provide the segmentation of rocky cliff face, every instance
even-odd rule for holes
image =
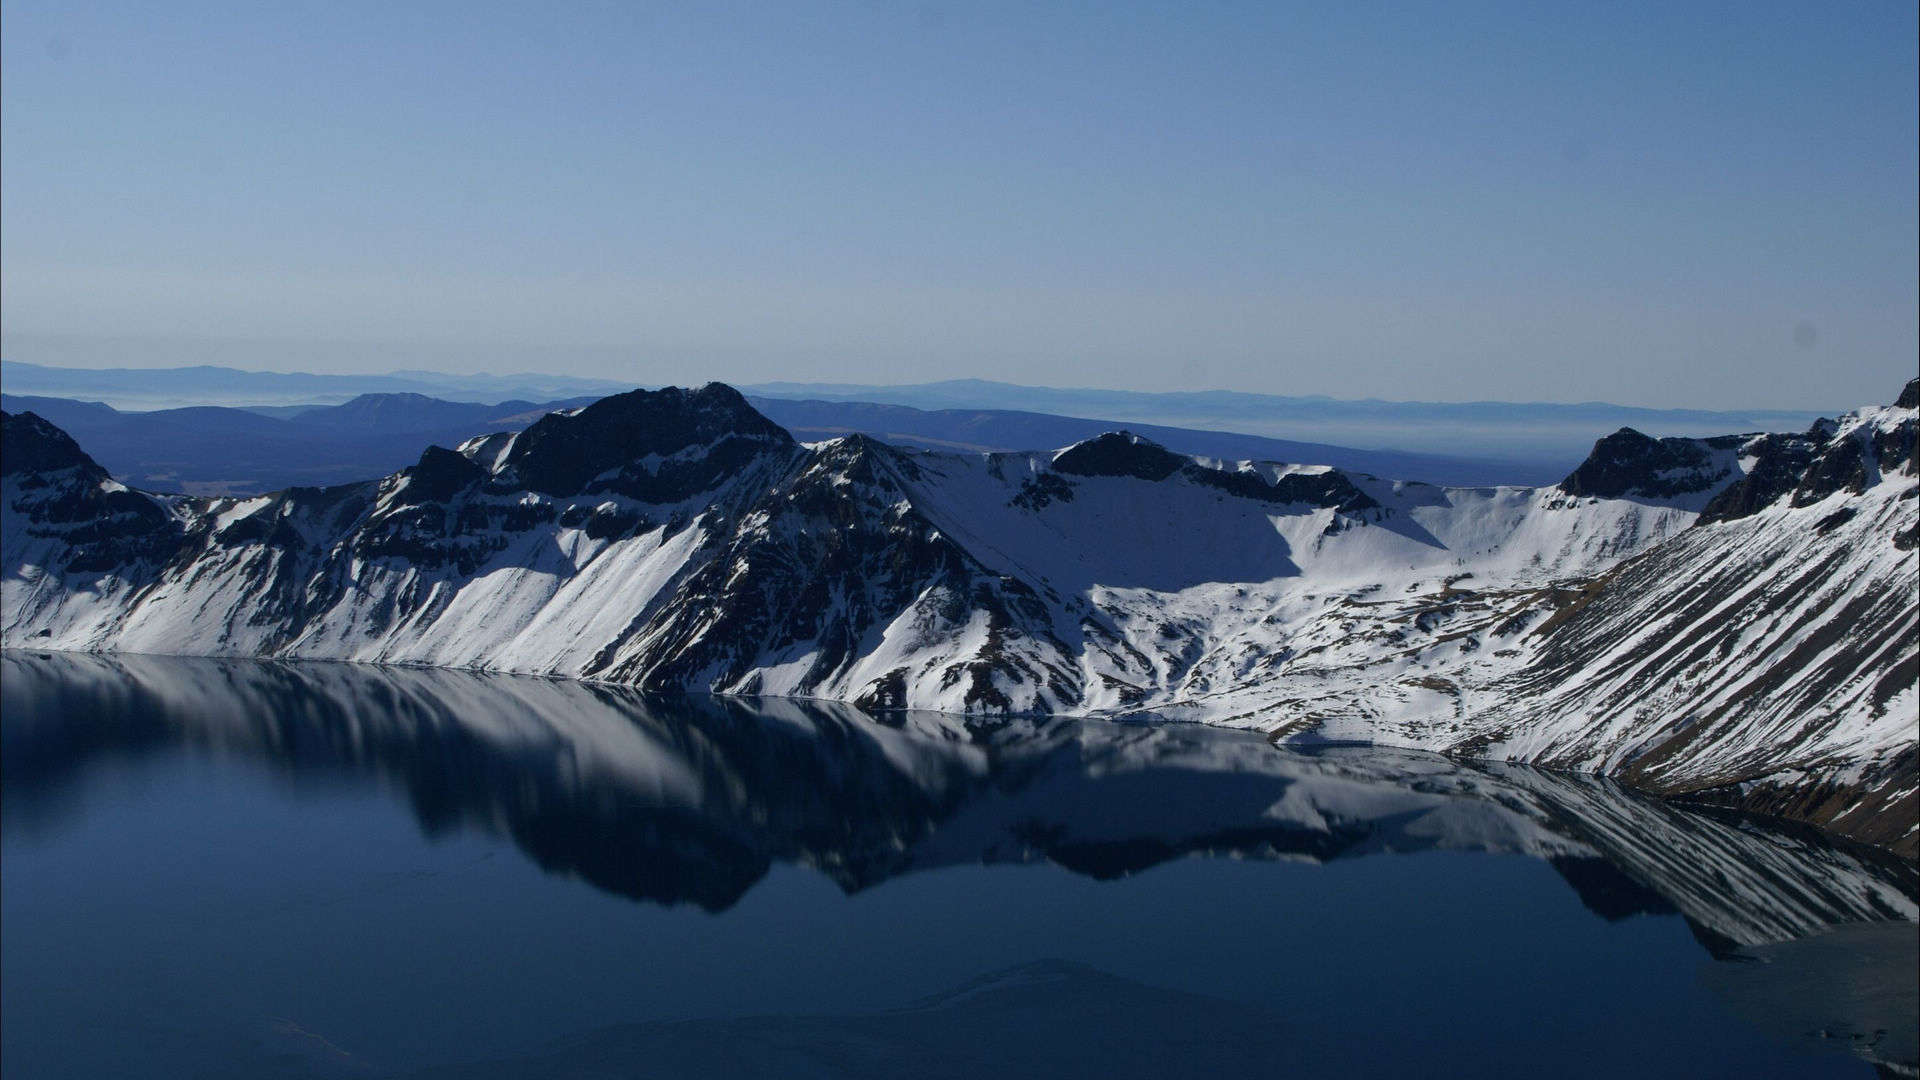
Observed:
[[[1870,408],[1799,434],[1656,440],[1623,430],[1556,488],[1444,489],[1307,466],[1192,460],[1121,432],[1043,454],[960,455],[904,451],[860,436],[801,446],[723,385],[636,393],[442,450],[383,480],[236,500],[153,495],[118,486],[61,432],[30,414],[4,417],[5,528],[0,613],[6,643],[67,649],[332,658],[589,677],[665,689],[832,698],[875,709],[932,708],[986,717],[1023,712],[1171,716],[1255,728],[1289,739],[1356,738],[1614,772],[1654,788],[1786,809],[1910,850],[1915,690],[1915,407]]]

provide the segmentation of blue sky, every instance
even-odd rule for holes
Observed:
[[[1920,339],[1915,4],[951,5],[108,4],[11,0],[0,13],[0,298],[7,359],[96,364],[226,362],[259,368],[561,370],[647,382],[801,380],[912,382],[966,375],[1042,384],[1450,399],[1588,400],[1731,407],[1837,407],[1888,398],[1914,370]]]

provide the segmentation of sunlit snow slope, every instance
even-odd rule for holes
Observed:
[[[1555,488],[1446,489],[1311,466],[1193,460],[1120,432],[1050,453],[969,455],[906,451],[859,436],[803,446],[717,383],[695,391],[634,392],[443,451],[387,479],[238,500],[151,495],[118,486],[60,431],[29,413],[5,417],[2,629],[9,647],[332,658],[589,677],[664,689],[831,698],[875,708],[1166,716],[1254,728],[1292,739],[1357,739],[1608,771],[1647,787],[1807,817],[1912,852],[1916,689],[1916,394],[1793,434],[1656,440],[1625,430],[1601,441],[1588,461]]]

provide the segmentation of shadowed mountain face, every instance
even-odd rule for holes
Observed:
[[[759,414],[734,389],[715,383],[690,392],[671,387],[657,392],[636,391],[605,398],[575,413],[551,413],[534,422],[514,440],[502,459],[501,486],[519,485],[533,491],[556,496],[604,492],[640,495],[611,480],[594,484],[604,473],[628,471],[628,467],[653,458],[670,458],[691,450],[704,451],[722,472],[728,464],[750,457],[759,443],[787,449],[794,445],[788,433]],[[714,448],[738,443],[743,448],[732,455],[713,453]]]
[[[68,434],[42,418],[28,414],[0,429],[0,471],[6,475],[44,473],[88,466],[92,463]]]

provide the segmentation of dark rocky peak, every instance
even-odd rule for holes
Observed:
[[[22,474],[44,473],[79,467],[104,479],[107,474],[61,429],[32,412],[10,414],[0,411],[0,475],[10,476]]]
[[[793,447],[793,437],[759,413],[733,388],[714,382],[695,390],[668,388],[657,391],[637,390],[604,398],[574,413],[549,413],[519,435],[502,464],[502,472],[523,487],[559,497],[581,493],[594,478],[653,455],[667,457],[691,448],[729,442],[736,448],[728,457],[737,458],[747,445]]]
[[[456,494],[485,478],[486,472],[465,456],[455,451],[431,445],[423,453],[418,463],[404,470],[405,485],[395,501],[410,504],[447,501]]]
[[[0,473],[16,483],[20,497],[14,500],[11,508],[26,515],[25,531],[30,535],[59,538],[65,545],[63,570],[82,573],[125,572],[129,566],[165,561],[178,551],[182,529],[149,495],[104,482],[110,478],[63,430],[31,412],[0,414]],[[74,479],[48,477],[63,470],[78,470]]]
[[[1278,504],[1304,504],[1353,513],[1378,507],[1379,503],[1356,486],[1347,475],[1337,470],[1287,473],[1271,483],[1259,473],[1247,471],[1230,471],[1208,468],[1195,463],[1187,467],[1183,473],[1189,480],[1242,497]]]
[[[894,449],[874,436],[858,432],[852,432],[815,445],[823,460],[830,463],[851,462],[870,459]]]
[[[1894,403],[1895,407],[1906,408],[1920,408],[1920,378],[1908,380],[1901,393]]]
[[[1750,516],[1799,487],[1825,438],[1806,435],[1769,434],[1754,439],[1745,445],[1744,454],[1752,462],[1744,476],[1718,493],[1703,507],[1698,525]]]
[[[850,433],[817,447],[819,465],[831,473],[859,483],[887,482],[887,474],[896,474],[907,479],[918,479],[922,474],[912,452],[863,433]]]
[[[1884,473],[1912,473],[1916,471],[1916,451],[1920,449],[1920,419],[1910,417],[1890,425],[1882,425],[1871,436],[1872,447],[1880,471]]]
[[[1746,517],[1787,496],[1793,496],[1793,505],[1810,505],[1840,490],[1862,493],[1871,477],[1866,466],[1866,445],[1858,431],[1836,437],[1833,432],[1816,426],[1806,434],[1765,434],[1748,442],[1740,453],[1752,460],[1745,476],[1725,488],[1699,512],[1699,526]],[[1881,469],[1898,466],[1902,455],[1880,454]]]
[[[519,435],[517,431],[498,431],[469,439],[459,445],[458,452],[490,472],[500,460],[506,449]]]
[[[1664,498],[1704,491],[1730,474],[1726,468],[1715,469],[1709,443],[1687,438],[1653,438],[1629,427],[1598,440],[1588,458],[1557,486],[1569,496],[1615,498],[1634,496]]]
[[[1058,453],[1051,463],[1056,472],[1085,476],[1123,476],[1152,481],[1163,480],[1189,464],[1191,459],[1171,452],[1158,444],[1129,432],[1122,431],[1104,434],[1075,444]]]
[[[1793,502],[1794,506],[1808,506],[1837,491],[1845,490],[1857,495],[1864,492],[1869,481],[1866,447],[1862,439],[1850,436],[1830,439],[1806,469],[1794,493]]]
[[[1028,480],[1011,504],[1037,511],[1054,502],[1072,502],[1075,489],[1056,474],[1084,476],[1124,476],[1156,482],[1175,476],[1240,497],[1276,504],[1307,504],[1352,512],[1377,507],[1378,503],[1356,487],[1346,475],[1337,470],[1309,473],[1290,473],[1271,481],[1259,472],[1213,468],[1127,431],[1109,433],[1078,443],[1057,454],[1052,463],[1053,471]]]
[[[1861,495],[1880,475],[1915,471],[1915,439],[1920,436],[1920,422],[1910,418],[1899,421],[1844,427],[1836,421],[1819,420],[1805,435],[1771,434],[1749,440],[1741,452],[1753,461],[1746,475],[1720,492],[1703,508],[1700,525],[1746,517],[1790,495],[1793,506],[1808,506],[1840,491]],[[1909,402],[1915,385],[1911,382],[1901,400]]]

